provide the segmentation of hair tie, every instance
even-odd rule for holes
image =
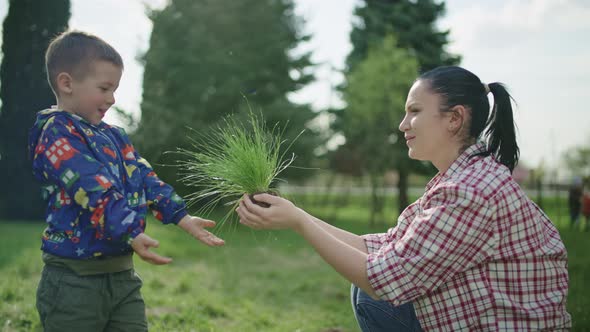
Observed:
[[[485,93],[486,95],[490,93],[490,89],[488,85],[489,84],[483,83],[482,83],[484,87]]]

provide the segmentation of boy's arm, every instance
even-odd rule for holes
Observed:
[[[144,181],[147,202],[149,208],[153,211],[156,218],[166,224],[170,223],[177,224],[188,214],[184,200],[174,191],[173,187],[159,179],[159,178],[147,160],[140,156],[138,152],[133,150],[138,163],[141,176]]]
[[[147,160],[141,157],[138,152],[134,150],[135,156],[138,161],[140,171],[145,184],[148,207],[154,211],[155,217],[164,223],[172,223],[176,224],[182,229],[198,240],[210,246],[216,246],[223,245],[224,241],[206,230],[205,227],[214,227],[216,222],[194,216],[189,215],[186,210],[186,205],[184,201],[174,190],[171,186],[160,180]]]
[[[129,207],[127,200],[115,186],[116,182],[107,169],[112,165],[106,165],[95,159],[84,137],[75,128],[70,119],[59,117],[53,117],[46,125],[37,142],[33,157],[33,167],[37,173],[50,182],[56,183],[63,188],[69,197],[84,209],[88,210],[93,214],[90,218],[90,226],[96,229],[97,237],[118,241],[127,241],[132,239],[143,232],[145,220]]]

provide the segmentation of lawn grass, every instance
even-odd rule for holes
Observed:
[[[228,244],[222,248],[209,248],[197,242],[173,226],[164,226],[152,219],[148,223],[148,233],[160,241],[159,253],[173,257],[174,262],[166,266],[153,266],[136,259],[136,269],[144,281],[143,293],[147,308],[150,330],[155,331],[355,331],[355,322],[351,312],[348,296],[349,284],[322,262],[302,240],[290,232],[255,232],[243,227],[224,227],[219,231]],[[3,222],[0,227],[0,331],[41,331],[35,306],[35,291],[41,269],[38,237],[44,225],[27,223]]]
[[[147,233],[161,241],[159,253],[173,257],[174,262],[166,266],[153,266],[136,259],[136,269],[144,281],[143,293],[147,306],[150,331],[358,331],[349,303],[349,284],[321,260],[302,239],[292,232],[253,231],[229,222],[215,232],[227,241],[223,248],[209,248],[197,242],[174,226],[164,226],[150,218]],[[41,269],[39,239],[43,223],[0,222],[0,331],[41,331],[35,306],[35,292]],[[590,278],[590,234],[569,229],[563,225],[559,229],[569,253],[570,287],[568,310],[573,315],[574,331],[590,331],[590,292],[585,284]],[[360,234],[381,231],[392,225],[382,225],[380,229],[369,229],[366,224],[367,211],[358,206],[336,209],[318,205],[309,206],[314,213],[333,218],[338,226]],[[387,211],[386,216],[392,215],[395,211]]]

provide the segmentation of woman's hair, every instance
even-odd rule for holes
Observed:
[[[428,82],[431,91],[441,96],[441,112],[449,112],[454,106],[462,105],[471,112],[470,120],[467,124],[469,131],[467,141],[477,140],[481,138],[487,143],[487,150],[483,155],[492,155],[500,162],[508,167],[512,171],[518,162],[519,150],[516,139],[511,100],[514,101],[504,85],[496,82],[485,85],[476,75],[463,68],[455,66],[445,66],[436,68],[421,75],[418,79]],[[491,113],[487,93],[492,92],[494,103]]]

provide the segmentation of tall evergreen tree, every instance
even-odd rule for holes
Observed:
[[[456,64],[460,61],[460,57],[449,53],[444,49],[448,42],[448,31],[439,31],[435,24],[437,19],[444,14],[445,3],[434,0],[364,0],[361,6],[355,8],[355,19],[350,37],[353,48],[347,58],[347,67],[345,71],[347,80],[355,70],[358,65],[365,61],[371,48],[379,46],[387,35],[392,34],[396,36],[398,46],[408,50],[410,54],[416,58],[419,73],[427,71],[441,65],[451,65]],[[427,172],[428,168],[423,164],[409,159],[407,155],[407,147],[397,144],[390,150],[381,153],[389,153],[396,156],[390,167],[398,172],[399,177],[398,188],[398,207],[400,212],[409,204],[408,191],[408,178],[411,172]],[[343,118],[348,109],[333,112],[336,116],[333,130],[342,132]],[[356,144],[353,138],[345,135],[347,143],[343,148],[348,149]],[[404,108],[404,102],[392,107],[391,111],[399,114]],[[397,131],[398,141],[404,136]],[[346,95],[346,84],[342,87]]]
[[[386,36],[381,45],[375,45],[370,48],[366,59],[359,63],[355,70],[348,75],[348,84],[344,94],[345,99],[348,105],[343,117],[343,132],[347,138],[346,148],[359,156],[361,161],[360,165],[369,178],[372,191],[369,225],[373,225],[382,214],[384,203],[383,196],[379,195],[378,188],[382,186],[384,172],[393,167],[398,169],[404,166],[399,164],[401,155],[408,153],[400,148],[405,146],[405,141],[398,128],[404,113],[400,105],[404,105],[407,92],[417,74],[417,61],[411,56],[407,50],[399,47],[394,35]]]
[[[31,0],[10,0],[8,13],[3,24],[2,62],[0,68],[0,96],[2,103],[0,114],[0,174],[3,190],[0,190],[0,219],[41,219],[44,205],[41,199],[40,187],[33,179],[30,162],[27,156],[27,138],[28,130],[33,124],[36,111],[55,105],[55,98],[46,79],[44,56],[46,48],[53,37],[67,28],[70,15],[70,0],[39,1]]]
[[[288,119],[289,123],[285,137],[294,138],[315,115],[308,106],[294,105],[287,99],[287,94],[301,88],[311,80],[311,75],[307,72],[310,65],[309,54],[294,54],[293,49],[308,37],[299,34],[300,23],[294,13],[292,1],[283,0],[244,0],[240,1],[222,0],[173,0],[164,9],[152,12],[153,29],[149,49],[143,58],[145,63],[141,122],[133,138],[139,150],[153,165],[164,181],[175,182],[177,169],[170,167],[161,167],[157,164],[172,164],[177,156],[162,153],[180,147],[187,147],[191,133],[187,126],[202,134],[211,128],[227,114],[245,111],[248,102],[255,113],[262,112],[270,127],[279,120],[284,127]],[[303,165],[309,162],[316,143],[312,135],[305,134],[299,138],[292,149],[298,156],[298,162]]]
[[[398,42],[400,47],[409,49],[415,56],[418,62],[420,72],[424,72],[442,65],[454,65],[460,62],[460,57],[449,53],[445,50],[448,40],[449,31],[439,31],[436,26],[436,22],[445,12],[445,1],[429,0],[364,0],[363,5],[356,8],[355,13],[356,20],[350,35],[351,42],[353,47],[347,58],[348,71],[352,70],[359,62],[366,58],[370,44],[380,43],[387,34],[394,33],[398,38]]]

